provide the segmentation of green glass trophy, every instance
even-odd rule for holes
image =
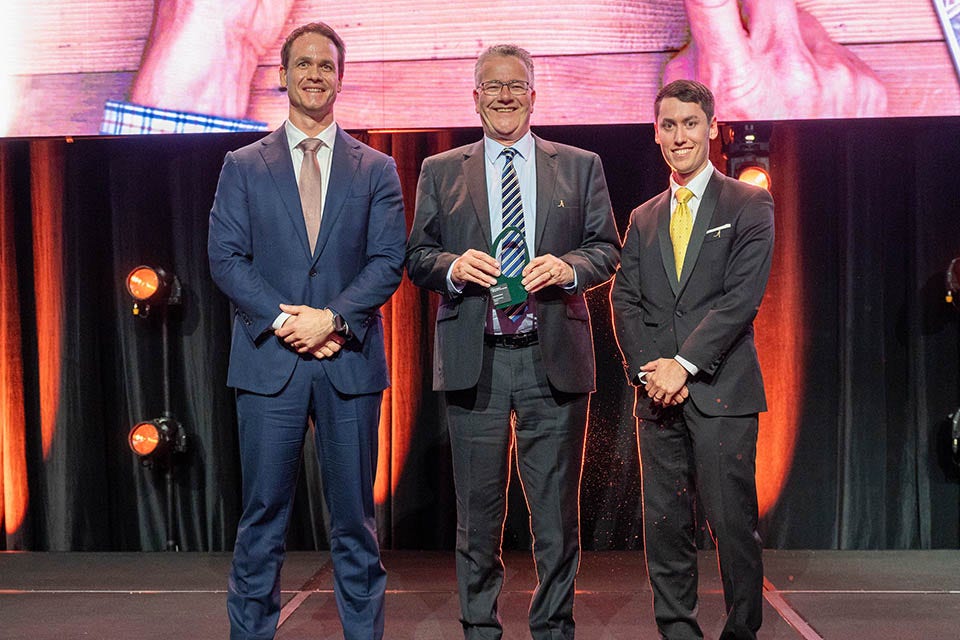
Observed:
[[[501,272],[496,284],[489,288],[494,306],[498,309],[503,309],[526,301],[528,294],[522,283],[522,275],[507,276]],[[524,235],[518,227],[510,226],[503,229],[494,241],[489,254],[496,259],[501,241],[511,232],[516,234],[523,246],[524,258],[522,265],[525,266],[529,261],[529,254]]]

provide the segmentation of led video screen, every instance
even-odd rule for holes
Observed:
[[[665,80],[687,76],[707,82],[718,96],[718,115],[723,121],[828,118],[960,115],[960,85],[951,50],[960,26],[960,2],[953,0],[606,0],[559,2],[548,0],[454,0],[434,4],[415,0],[354,0],[336,3],[317,0],[45,0],[6,0],[0,36],[0,136],[68,136],[122,133],[276,128],[287,115],[287,97],[278,90],[279,49],[285,34],[300,24],[321,19],[337,29],[347,45],[344,85],[336,106],[337,121],[347,129],[414,129],[477,126],[472,97],[474,57],[488,45],[511,41],[528,49],[534,55],[537,97],[533,125],[617,124],[651,122],[653,96]]]

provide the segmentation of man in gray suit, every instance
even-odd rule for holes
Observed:
[[[436,322],[433,389],[442,391],[451,441],[458,514],[456,561],[464,636],[469,640],[502,638],[502,627],[496,604],[504,580],[501,547],[512,446],[515,438],[519,471],[530,512],[538,580],[529,611],[530,631],[535,640],[573,639],[574,582],[579,562],[579,486],[589,395],[594,389],[594,358],[590,320],[583,292],[608,280],[619,262],[619,241],[600,160],[595,154],[535,137],[529,131],[535,99],[533,63],[528,52],[514,45],[498,45],[485,50],[476,61],[474,99],[484,132],[484,140],[425,159],[419,181],[415,218],[407,249],[407,269],[414,284],[442,294]]]
[[[763,575],[755,477],[758,413],[767,409],[751,325],[762,299],[771,265],[774,235],[773,202],[767,191],[724,176],[709,162],[709,143],[719,134],[711,90],[698,82],[679,80],[662,87],[655,101],[655,136],[671,172],[670,188],[633,210],[611,296],[616,334],[630,382],[638,387],[636,411],[642,468],[644,543],[657,623],[662,637],[673,640],[704,637],[696,620],[698,579],[692,501],[695,492],[717,545],[728,618],[721,639],[754,639],[761,623]]]

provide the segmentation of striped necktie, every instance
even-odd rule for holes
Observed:
[[[501,179],[502,201],[502,228],[515,227],[520,233],[509,233],[505,236],[501,246],[501,272],[507,276],[520,276],[525,265],[525,228],[519,181],[513,161],[517,151],[507,146],[501,153],[505,158]],[[506,308],[504,312],[512,322],[518,322],[527,312],[527,303],[525,301]]]

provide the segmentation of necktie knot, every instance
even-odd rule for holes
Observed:
[[[676,192],[676,198],[679,204],[684,205],[691,199],[694,195],[692,191],[685,187],[680,187]]]
[[[296,146],[306,154],[316,154],[319,148],[324,145],[323,141],[316,138],[305,138]]]
[[[505,158],[507,163],[512,162],[517,153],[515,149],[511,147],[505,147],[501,153]]]

